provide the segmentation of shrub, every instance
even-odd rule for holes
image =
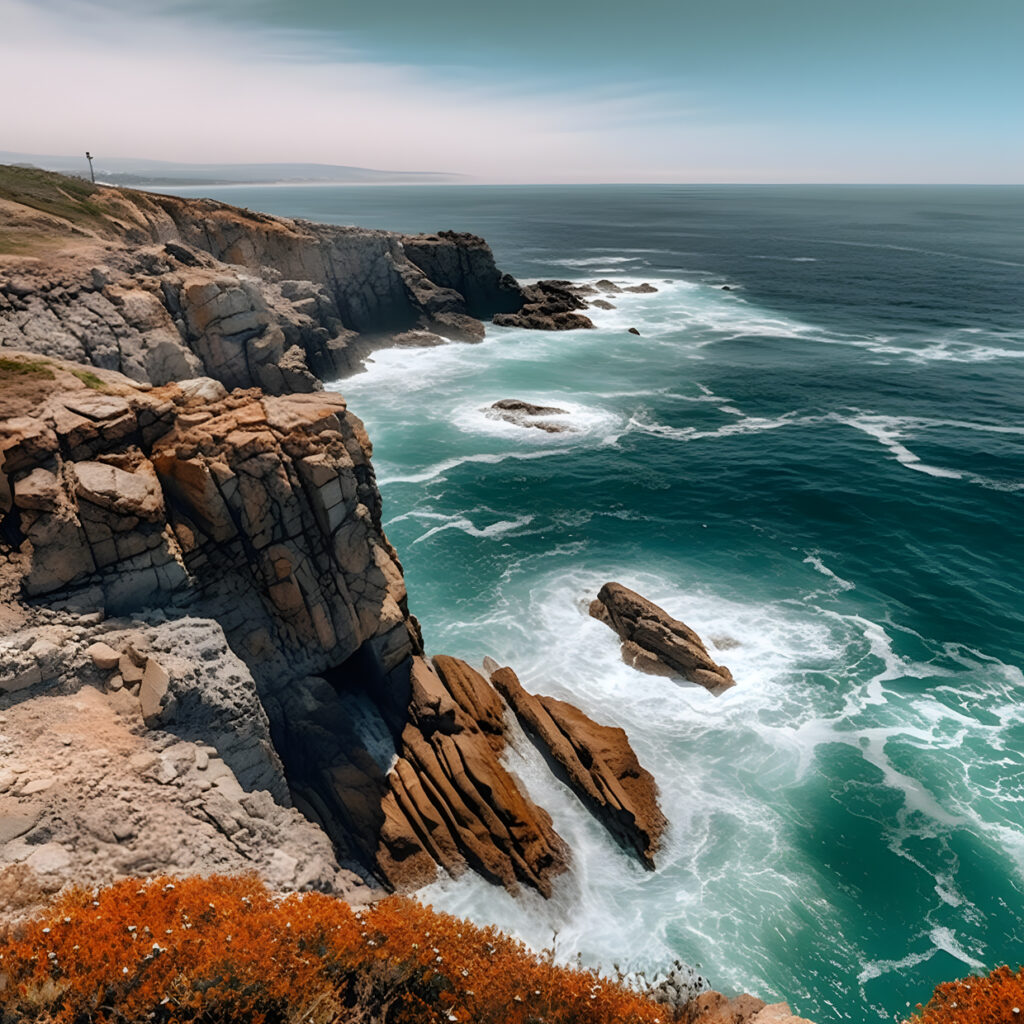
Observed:
[[[971,977],[939,985],[926,1006],[918,1005],[917,1011],[907,1024],[1014,1024],[1024,1021],[1024,966],[1014,972],[1007,965],[996,969],[986,977]]]
[[[139,1024],[153,1020],[162,1024],[327,1024],[362,1020],[395,1024],[660,1024],[667,1011],[621,984],[579,968],[560,967],[492,928],[482,929],[404,898],[391,897],[362,910],[320,893],[275,895],[253,876],[121,881],[94,893],[79,889],[57,897],[40,916],[0,931],[0,1020],[5,1024]]]

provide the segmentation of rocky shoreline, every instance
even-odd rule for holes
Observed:
[[[0,193],[0,507],[0,872],[30,870],[44,893],[74,881],[98,885],[129,874],[257,871],[278,889],[318,889],[358,901],[471,869],[513,891],[524,885],[547,895],[572,860],[568,846],[501,760],[514,712],[553,767],[622,846],[652,868],[664,827],[653,779],[639,764],[623,731],[593,721],[569,704],[525,693],[511,669],[489,666],[483,674],[455,657],[427,657],[396,552],[383,532],[370,440],[342,396],[322,391],[322,381],[351,373],[374,347],[483,338],[484,322],[556,329],[590,326],[583,296],[555,281],[524,287],[499,271],[483,239],[455,233],[412,236],[273,218],[206,201],[96,188],[29,171],[25,193]]]

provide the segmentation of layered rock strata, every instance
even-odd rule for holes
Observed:
[[[649,673],[682,677],[700,685],[717,694],[735,685],[731,672],[713,660],[699,636],[685,624],[671,616],[660,607],[618,583],[610,582],[602,587],[597,597],[589,606],[590,615],[607,624],[620,635],[623,659],[633,667]]]
[[[598,724],[573,705],[551,697],[531,695],[523,688],[512,668],[498,666],[489,660],[485,664],[492,684],[551,763],[556,774],[566,782],[623,847],[636,853],[647,868],[654,869],[654,856],[667,823],[659,808],[657,787],[653,778],[640,764],[623,729]]]
[[[322,380],[350,374],[373,349],[393,343],[434,343],[440,336],[465,342],[483,339],[485,318],[521,309],[525,298],[514,279],[497,271],[489,246],[477,236],[450,232],[418,236],[271,217],[215,202],[75,184],[76,192],[91,190],[87,200],[73,202],[60,175],[45,175],[34,187],[44,198],[0,193],[0,213],[17,243],[6,258],[0,237],[0,345],[122,372],[133,380],[157,385],[205,374],[230,388],[258,386],[273,394],[315,391]]]
[[[243,793],[265,791],[275,806],[263,819],[287,824],[291,801],[332,838],[336,859],[315,872],[296,861],[295,885],[350,885],[339,865],[363,865],[391,887],[410,889],[432,879],[439,866],[455,875],[469,868],[512,890],[523,884],[550,896],[555,878],[570,864],[568,847],[500,760],[508,740],[502,699],[485,678],[457,658],[424,659],[418,625],[409,612],[401,565],[383,533],[369,439],[339,394],[268,395],[256,389],[227,390],[209,377],[149,388],[108,370],[83,375],[76,365],[11,351],[0,366],[0,391],[13,415],[0,423],[0,529],[7,554],[0,577],[0,611],[16,632],[0,657],[0,701],[14,709],[40,695],[93,687],[136,710],[133,728],[151,731],[139,752],[185,741],[212,748],[236,776],[224,785],[244,811]],[[634,775],[650,784],[620,731],[605,730],[563,705],[546,710],[577,754],[570,781],[616,834],[649,861],[658,837],[629,786]],[[180,767],[171,778],[186,807],[221,830],[235,849],[252,832],[251,861],[277,882],[293,856],[270,829],[253,827],[235,806],[209,809],[194,791],[204,777]],[[70,661],[29,640],[36,629],[71,629]],[[156,615],[181,641],[181,653],[147,627]],[[39,818],[25,832],[29,845],[54,829]],[[230,701],[217,703],[223,674],[236,681]],[[224,646],[188,639],[213,632]],[[211,851],[196,864],[229,863]],[[235,710],[234,733],[226,727],[224,707]],[[135,789],[125,783],[117,800],[134,799]],[[235,734],[248,736],[252,749],[242,753]]]

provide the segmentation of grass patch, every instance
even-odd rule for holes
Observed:
[[[0,380],[17,380],[22,379],[52,380],[56,377],[45,361],[33,361],[16,359],[0,356]]]
[[[0,165],[0,198],[23,205],[47,214],[65,219],[78,226],[98,226],[106,223],[108,218],[107,210],[92,199],[99,190],[96,186],[84,180],[34,168]]]
[[[88,387],[95,390],[106,390],[107,384],[94,373],[88,370],[71,370],[72,375],[76,377]]]

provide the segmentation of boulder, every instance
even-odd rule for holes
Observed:
[[[84,653],[92,660],[95,667],[103,671],[111,671],[118,667],[119,662],[122,657],[120,653],[105,642],[99,641],[89,646]]]
[[[535,405],[521,400],[513,399],[502,399],[487,408],[487,415],[491,418],[500,419],[518,426],[539,429],[549,433],[558,433],[570,431],[574,429],[567,424],[540,418],[546,416],[568,415],[568,410],[557,407]]]
[[[576,793],[592,813],[624,848],[635,853],[647,869],[654,869],[654,856],[667,823],[659,807],[657,787],[653,778],[639,763],[623,729],[599,724],[572,705],[551,697],[531,695],[522,687],[513,669],[496,667],[489,659],[485,663],[492,684],[502,696],[555,771]]]
[[[692,629],[637,593],[615,582],[609,582],[603,586],[589,609],[590,614],[615,630],[622,640],[623,659],[635,668],[656,674],[680,676],[703,686],[716,695],[736,684],[727,667],[716,664],[709,654],[700,638]]]

